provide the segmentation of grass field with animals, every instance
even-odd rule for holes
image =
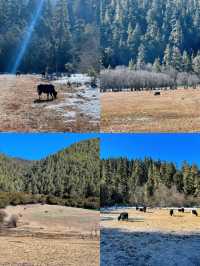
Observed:
[[[99,125],[99,110],[100,106],[99,102],[98,89],[94,89],[89,86],[84,84],[84,82],[79,82],[80,77],[74,78],[76,82],[72,82],[69,87],[66,79],[50,81],[42,79],[41,75],[21,75],[17,76],[13,75],[0,75],[0,99],[1,103],[0,110],[0,131],[21,131],[34,132],[38,131],[45,132],[49,131],[74,132],[98,131]],[[40,84],[53,84],[57,93],[57,97],[55,100],[50,96],[48,101],[46,94],[42,94],[39,101],[39,96],[37,90],[37,86]]]
[[[99,213],[100,212],[67,207],[59,206],[39,205],[10,206],[3,210],[6,214],[3,225],[1,226],[0,235],[0,265],[28,265],[32,266],[37,265],[51,265],[55,266],[74,265],[80,265],[89,266],[98,265],[99,257]],[[7,225],[12,216],[16,218],[16,227],[8,228]]]
[[[138,92],[107,92],[101,94],[102,113],[101,116],[101,131],[106,132],[180,132],[198,132],[200,129],[200,93],[199,89],[179,89],[177,90],[173,90],[161,91],[161,95],[155,96],[153,92],[148,91]]]
[[[192,209],[186,209],[182,212],[176,208],[163,209],[159,208],[147,208],[146,212],[142,212],[133,208],[123,208],[104,211],[101,214],[101,265],[123,265],[134,265],[138,266],[145,265],[156,265],[182,265],[186,266],[199,265],[200,257],[200,209],[196,209],[198,216],[191,213]],[[118,221],[118,218],[121,212],[128,212],[128,220]],[[170,209],[174,209],[174,214],[170,216]]]

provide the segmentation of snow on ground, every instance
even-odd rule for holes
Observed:
[[[200,235],[196,234],[192,235],[186,235],[166,234],[159,232],[130,232],[125,230],[113,229],[102,229],[101,234],[101,266],[149,266],[200,266]]]
[[[90,120],[91,123],[99,123],[100,117],[100,93],[98,88],[93,88],[87,84],[91,82],[91,77],[81,74],[75,74],[70,77],[64,77],[54,82],[56,86],[57,85],[67,85],[67,82],[73,83],[77,83],[81,84],[81,87],[73,87],[73,91],[67,91],[67,88],[64,94],[64,102],[57,104],[52,104],[46,107],[47,109],[51,109],[55,110],[60,113],[62,113],[62,115],[66,120],[66,122],[72,121],[70,122],[76,121],[78,113],[82,116],[87,116]]]
[[[191,214],[191,208],[185,208],[185,213],[179,213],[175,207],[175,213],[172,218],[169,214],[169,208],[156,208],[150,209],[148,208],[146,214],[135,210],[135,207],[114,207],[106,208],[101,209],[101,266],[153,266],[200,266],[200,217],[197,217]],[[127,210],[129,214],[129,218],[128,222],[118,222],[117,218],[119,213]],[[199,208],[197,213],[200,213]]]
[[[69,77],[66,76],[59,79],[60,80],[55,81],[55,83],[62,84],[66,84],[67,82],[74,83],[81,83],[83,85],[86,83],[91,82],[91,77],[87,76],[89,75],[83,74],[73,74]]]

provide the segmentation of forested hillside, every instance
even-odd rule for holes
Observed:
[[[102,0],[101,17],[101,44],[103,57],[102,60],[104,67],[122,65],[126,65],[139,70],[145,68],[145,64],[149,63],[153,64],[158,71],[161,63],[166,67],[170,66],[182,73],[192,71],[200,75],[200,0],[194,0],[111,0],[113,1]]]
[[[99,143],[98,139],[91,139],[93,140],[84,141],[73,145],[69,148],[63,150],[40,161],[25,161],[9,158],[3,155],[0,156],[0,192],[9,192],[13,193],[17,192],[35,195],[44,195],[52,197],[49,201],[55,203],[60,202],[56,198],[62,199],[61,202],[65,204],[72,205],[84,206],[84,201],[91,199],[91,206],[87,205],[89,207],[98,207],[99,201],[99,194],[100,188],[99,179]],[[22,193],[17,195],[21,198]]]
[[[183,163],[181,169],[177,168],[175,164],[171,162],[165,162],[152,160],[151,158],[146,158],[143,160],[131,160],[124,158],[120,158],[114,159],[101,160],[101,206],[119,204],[143,204],[155,206],[168,206],[173,205],[178,206],[187,205],[200,204],[200,170],[197,165],[190,165],[186,162]]]
[[[22,61],[18,69],[24,72],[38,72],[46,70],[50,72],[61,71],[80,71],[85,72],[92,68],[98,69],[99,37],[98,27],[99,21],[97,14],[99,13],[99,8],[98,1],[94,0],[43,0],[44,4],[39,15],[38,20],[30,37],[30,41]],[[34,20],[36,16],[36,11],[41,1],[39,0],[14,0],[10,1],[2,0],[0,2],[0,72],[10,72],[15,61],[22,48],[24,38],[31,30],[31,24]]]

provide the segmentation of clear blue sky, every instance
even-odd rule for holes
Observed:
[[[175,162],[179,167],[185,159],[186,160],[191,163],[195,163],[200,165],[200,134],[122,134],[102,134],[101,137],[101,158],[125,156],[129,158],[143,158],[149,156],[155,159],[158,159]]]
[[[30,160],[30,159],[34,160],[38,160],[56,152],[71,145],[72,144],[79,141],[97,137],[97,134],[83,134],[61,133],[43,133],[45,134],[37,133],[33,134],[27,133],[23,134],[19,133],[0,133],[0,152],[12,157],[16,157]]]
[[[155,159],[159,159],[168,161],[172,161],[180,165],[185,160],[191,163],[197,163],[200,167],[200,134],[92,134],[54,133],[37,133],[33,134],[27,133],[23,134],[19,133],[0,133],[0,152],[13,157],[37,160],[45,157],[50,154],[53,154],[62,149],[67,147],[76,142],[92,138],[100,137],[101,141],[101,158],[115,157],[142,158],[149,156]]]

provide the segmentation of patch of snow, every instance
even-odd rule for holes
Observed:
[[[87,76],[89,75],[83,74],[74,74],[69,77],[63,77],[54,82],[54,83],[61,84],[67,84],[67,82],[74,83],[79,83],[83,85],[86,83],[92,82],[91,81],[91,77]]]
[[[99,122],[100,118],[100,93],[98,89],[94,89],[89,86],[90,87],[85,86],[79,87],[77,91],[71,93],[67,92],[64,93],[65,98],[63,102],[58,104],[52,104],[45,107],[45,108],[55,110],[63,114],[61,115],[66,118],[66,122],[70,122],[67,120],[71,118],[75,120],[77,114],[79,113],[86,117],[89,117],[90,121],[93,122]],[[65,109],[69,108],[71,112],[69,112]]]

